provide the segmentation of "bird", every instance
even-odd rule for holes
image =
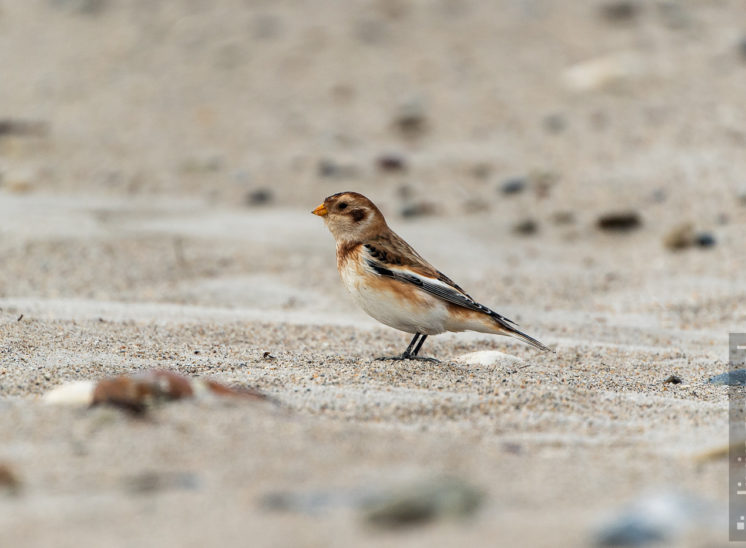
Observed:
[[[517,329],[516,323],[479,303],[448,277],[429,263],[389,227],[379,208],[368,198],[358,192],[346,191],[329,196],[311,212],[322,218],[335,240],[337,266],[341,279],[356,303],[369,315],[383,324],[414,335],[405,351],[401,355],[378,358],[388,360],[438,360],[418,356],[426,337],[446,332],[474,331],[514,337],[540,350],[551,351],[547,346]]]

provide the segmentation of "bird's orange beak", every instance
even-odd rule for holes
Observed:
[[[325,216],[329,213],[328,212],[324,204],[322,202],[322,204],[315,208],[312,212],[314,214],[320,216]]]

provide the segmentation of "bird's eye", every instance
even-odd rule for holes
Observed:
[[[343,202],[339,204],[338,207],[339,210],[343,210],[343,209],[347,208],[348,204],[344,202]]]

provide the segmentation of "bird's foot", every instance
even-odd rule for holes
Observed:
[[[405,353],[400,355],[394,356],[383,356],[375,358],[375,361],[400,361],[409,360],[424,361],[434,363],[441,363],[440,361],[434,358],[426,357],[415,356],[410,354]]]

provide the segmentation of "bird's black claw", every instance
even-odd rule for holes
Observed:
[[[416,356],[403,354],[396,356],[383,356],[374,358],[374,361],[402,361],[406,360],[425,361],[433,363],[441,363],[440,361],[434,358]]]

